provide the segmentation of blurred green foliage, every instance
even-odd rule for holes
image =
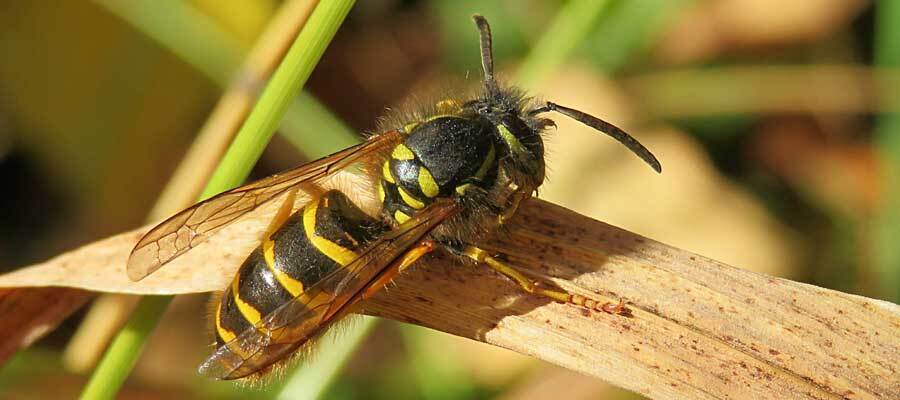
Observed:
[[[893,301],[900,301],[900,248],[897,244],[900,239],[900,113],[880,116],[876,130],[878,147],[884,158],[885,174],[885,197],[876,215],[875,223],[877,231],[876,253],[881,285]],[[879,2],[876,7],[877,18],[876,27],[875,60],[878,66],[889,68],[900,68],[900,2]],[[886,88],[886,91],[900,92],[900,87]]]
[[[51,7],[38,1],[0,4],[0,50],[6,55],[0,65],[0,159],[8,175],[36,177],[6,189],[24,191],[26,186],[46,187],[40,199],[9,204],[18,214],[39,216],[27,228],[41,234],[23,235],[20,226],[3,221],[1,255],[17,264],[51,256],[62,249],[135,226],[143,216],[255,36],[278,2],[207,1],[123,2],[99,0],[95,3],[57,2]],[[724,65],[760,67],[776,63],[855,63],[896,68],[900,62],[900,5],[885,1],[815,40],[756,44],[730,43],[726,49],[686,62],[668,64],[655,52],[687,10],[706,4],[700,1],[612,0],[607,2],[434,0],[374,2],[357,6],[312,78],[313,90],[295,99],[280,127],[287,144],[276,139],[253,176],[260,176],[288,167],[299,153],[310,159],[356,141],[353,131],[371,127],[345,124],[366,110],[390,108],[403,99],[378,97],[365,77],[375,75],[398,92],[413,91],[424,77],[453,74],[474,82],[480,77],[477,34],[469,18],[476,11],[492,22],[498,69],[506,72],[538,63],[536,76],[525,75],[528,80],[552,79],[555,66],[571,63],[599,74],[621,77]],[[872,141],[866,121],[832,135],[827,129],[834,115],[799,115],[821,128],[805,146],[824,143],[839,152],[860,142],[877,153],[887,181],[877,183],[885,191],[872,211],[854,203],[857,213],[837,207],[808,181],[763,165],[760,145],[764,123],[777,124],[779,116],[748,112],[731,115],[703,115],[687,119],[642,121],[642,125],[673,124],[696,140],[722,176],[748,193],[801,238],[803,259],[793,277],[822,286],[896,301],[900,296],[900,251],[894,243],[900,235],[900,116],[878,115]],[[360,354],[350,356],[350,371],[326,392],[325,398],[410,399],[494,398],[534,377],[523,372],[495,386],[482,383],[458,356],[430,348],[428,337],[436,334],[423,328],[382,324]],[[58,341],[45,343],[19,355],[0,370],[0,386],[27,392],[46,380],[61,379],[75,394],[83,381],[62,372],[57,360]],[[191,376],[165,387],[139,380],[127,384],[125,392],[148,390],[153,397],[215,398],[276,397],[278,390],[240,389],[228,383],[208,382]],[[742,95],[726,85],[697,89],[681,84],[655,89],[659,96],[678,100],[730,104]],[[413,61],[376,67],[360,55],[382,52]],[[574,13],[588,29],[567,23],[561,10],[588,4],[596,14]],[[398,33],[413,31],[434,39],[429,50]],[[556,23],[565,34],[558,44],[546,35]],[[614,393],[607,398],[631,398],[630,394]],[[874,45],[874,62],[865,54]],[[677,182],[680,177],[667,174],[663,178]],[[537,51],[543,44],[554,52]],[[801,163],[798,155],[788,165]]]

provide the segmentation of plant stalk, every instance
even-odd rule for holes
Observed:
[[[244,181],[276,129],[289,104],[303,86],[352,6],[354,0],[331,0],[319,4],[296,39],[220,163],[201,195],[203,199],[236,186]],[[114,397],[136,362],[149,334],[157,324],[171,299],[171,296],[149,296],[142,299],[129,321],[110,346],[82,393],[81,399],[110,399]]]

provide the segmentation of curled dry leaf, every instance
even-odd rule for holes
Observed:
[[[30,287],[22,288],[0,288],[0,311],[4,317],[0,319],[0,363],[6,360],[20,348],[27,347],[48,332],[54,330],[59,323],[92,298],[91,294],[82,290],[67,288],[51,287],[38,288]]]
[[[628,317],[598,313],[522,294],[515,285],[485,268],[466,266],[440,255],[429,258],[364,305],[366,313],[409,322],[500,346],[597,377],[653,398],[787,398],[820,399],[843,398],[868,399],[900,397],[900,306],[737,269],[593,220],[550,203],[534,200],[527,202],[510,226],[510,234],[487,243],[486,248],[507,254],[509,260],[535,276],[571,291],[611,301],[625,300],[632,314]],[[265,223],[265,210],[256,217],[231,227],[140,283],[130,282],[123,270],[128,253],[144,228],[94,243],[44,263],[0,277],[0,286],[68,286],[91,290],[147,294],[200,292],[223,288],[253,243],[255,234]]]
[[[125,272],[125,262],[138,239],[153,226],[150,225],[104,239],[63,254],[47,261],[0,276],[0,310],[10,310],[0,322],[4,329],[0,335],[0,364],[17,350],[27,346],[53,329],[66,318],[93,298],[95,292],[142,294],[173,294],[215,291],[225,286],[244,257],[257,243],[260,227],[265,226],[272,212],[272,206],[264,206],[243,220],[226,228],[196,252],[192,252],[141,282],[132,282]],[[306,201],[306,197],[300,196],[297,202]]]

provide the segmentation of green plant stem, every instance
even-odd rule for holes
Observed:
[[[254,108],[224,156],[222,162],[211,178],[201,197],[206,198],[243,182],[277,128],[291,102],[302,87],[353,4],[354,0],[332,0],[322,2],[318,5],[263,92]]]
[[[110,399],[114,397],[136,363],[143,345],[172,299],[172,296],[145,296],[139,302],[127,323],[113,341],[82,392],[81,399]]]
[[[245,179],[271,137],[290,102],[306,81],[353,4],[354,0],[332,0],[319,3],[281,63],[207,185],[200,198],[205,198],[238,185]],[[166,307],[171,300],[171,296],[149,296],[142,299],[126,325],[113,341],[82,393],[81,399],[109,399],[114,397],[136,362],[147,337],[159,321]]]
[[[608,4],[608,0],[570,0],[564,4],[540,39],[534,46],[519,68],[515,83],[527,88],[533,87],[565,61],[574,48],[580,44],[590,31],[595,21]]]
[[[94,0],[98,5],[115,15],[201,73],[222,89],[227,88],[234,72],[246,50],[232,35],[221,28],[208,16],[181,0],[135,0],[129,1],[107,0]],[[298,150],[310,160],[359,142],[359,136],[310,94],[304,91],[299,93],[289,107],[280,132],[289,141],[298,146]]]
[[[900,249],[897,245],[897,241],[900,236],[900,113],[887,113],[879,116],[876,127],[876,143],[883,160],[885,183],[885,197],[881,203],[881,207],[876,216],[876,231],[878,236],[875,245],[875,255],[881,288],[887,299],[896,302],[900,297]],[[900,68],[900,1],[882,1],[876,3],[875,61],[879,67],[890,68]],[[884,87],[880,90],[886,94],[900,92],[900,85],[893,87]]]

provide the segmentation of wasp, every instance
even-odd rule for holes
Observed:
[[[263,204],[280,198],[282,202],[257,248],[246,259],[214,309],[214,329],[217,348],[200,367],[200,373],[219,379],[235,379],[258,375],[297,352],[427,254],[439,249],[459,258],[491,268],[518,284],[525,292],[583,308],[615,313],[624,308],[539,284],[496,255],[479,248],[479,242],[498,230],[514,215],[520,203],[534,195],[546,176],[542,135],[556,124],[543,116],[552,111],[574,119],[621,142],[659,173],[662,166],[653,154],[626,132],[596,117],[552,102],[537,102],[515,87],[502,85],[494,78],[491,30],[486,19],[476,14],[473,18],[480,35],[483,88],[471,98],[444,100],[419,113],[396,119],[397,125],[369,137],[366,141],[321,159],[214,196],[170,217],[143,236],[132,251],[126,270],[132,279],[139,280],[203,242],[214,233]],[[381,202],[379,215],[368,215],[341,190],[326,190],[320,185],[337,172],[352,166],[362,166]],[[298,190],[312,196],[296,213],[293,208]]]

